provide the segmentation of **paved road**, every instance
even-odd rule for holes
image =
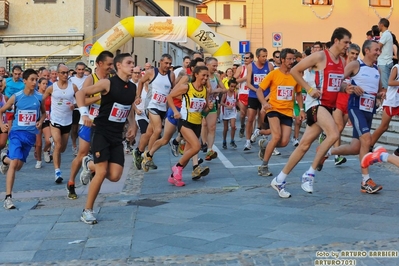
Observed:
[[[242,152],[244,140],[237,139],[238,150],[221,150],[221,126],[218,127],[216,147],[220,149],[218,159],[204,163],[212,169],[208,176],[198,181],[191,181],[191,166],[184,170],[185,187],[179,188],[169,185],[167,179],[171,167],[177,160],[165,146],[153,158],[159,169],[145,173],[133,169],[130,156],[126,155],[126,164],[122,181],[113,184],[108,182],[104,185],[95,207],[98,224],[90,226],[78,221],[85,202],[87,187],[78,187],[79,200],[70,200],[66,198],[65,182],[61,185],[54,184],[52,164],[45,164],[41,170],[34,169],[33,155],[17,175],[14,196],[18,210],[0,210],[0,264],[58,265],[76,265],[83,264],[108,265],[112,263],[119,265],[311,265],[330,262],[337,257],[345,265],[398,265],[399,235],[399,184],[397,180],[398,171],[395,167],[375,166],[371,169],[371,176],[385,187],[379,194],[369,195],[360,193],[361,174],[356,157],[349,157],[346,164],[336,167],[331,159],[327,162],[322,172],[317,172],[314,194],[306,194],[300,187],[300,177],[307,168],[314,155],[315,144],[288,178],[287,190],[293,195],[288,199],[280,199],[270,185],[271,178],[259,177],[256,171],[260,161],[257,157],[258,148],[254,146],[250,152]],[[270,167],[275,175],[282,169],[284,163],[294,148],[290,145],[280,150],[283,155],[271,157]],[[63,155],[62,170],[66,180],[72,158],[71,149]],[[363,253],[339,253],[342,251],[363,251]],[[390,253],[374,253],[370,251],[394,251]],[[371,255],[389,255],[392,257],[380,257]]]

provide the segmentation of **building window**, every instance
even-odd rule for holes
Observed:
[[[230,5],[228,4],[224,4],[223,7],[223,19],[230,19]]]
[[[179,16],[189,16],[189,7],[185,6],[180,6],[179,9]]]
[[[121,0],[116,0],[116,16],[119,17],[121,16]]]
[[[35,5],[37,3],[55,3],[58,1],[56,0],[34,0]]]
[[[111,0],[105,0],[105,10],[109,12],[111,11]]]
[[[134,7],[134,11],[133,15],[136,16],[138,16],[138,7],[136,4]]]
[[[391,7],[392,5],[392,1],[390,0],[369,0],[369,5],[375,7]]]
[[[302,4],[307,5],[331,5],[333,4],[333,0],[302,0]]]
[[[243,5],[243,16],[240,22],[240,25],[241,27],[245,27],[246,25],[247,16],[246,15],[246,5]]]

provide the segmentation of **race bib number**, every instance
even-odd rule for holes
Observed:
[[[235,108],[236,106],[236,101],[234,100],[232,101],[226,101],[227,108],[228,107],[230,107]]]
[[[289,101],[293,99],[293,87],[291,86],[278,86],[277,89],[277,100],[282,100]]]
[[[305,103],[307,95],[307,93],[306,92],[302,92],[303,103]],[[297,100],[296,103],[298,103]]]
[[[34,110],[19,110],[18,113],[18,126],[34,126],[36,125],[37,117],[37,112]]]
[[[258,86],[264,78],[265,78],[266,74],[254,74],[253,77],[254,85]]]
[[[108,120],[114,122],[123,123],[125,122],[131,108],[131,106],[129,105],[123,105],[115,102],[111,110]]]
[[[90,106],[89,113],[89,118],[93,120],[93,119],[99,115],[99,111],[100,105],[98,104],[93,104]]]
[[[51,120],[50,119],[50,111],[46,111],[46,116],[45,121]]]
[[[363,94],[359,99],[359,109],[363,111],[372,112],[373,112],[374,107],[375,103],[375,96],[367,94]]]
[[[339,92],[340,90],[341,84],[344,77],[344,75],[342,74],[338,74],[330,73],[328,76],[328,80],[327,91],[332,92]]]
[[[190,105],[190,112],[200,112],[204,109],[206,104],[206,100],[203,98],[191,98]]]
[[[157,91],[155,91],[153,95],[153,100],[158,104],[165,104],[167,100],[166,95],[161,93]]]

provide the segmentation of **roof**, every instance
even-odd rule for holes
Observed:
[[[221,24],[218,22],[216,22],[210,17],[206,14],[201,14],[197,13],[196,16],[197,19],[200,20],[209,25],[217,26]]]
[[[137,6],[139,6],[146,12],[153,16],[169,16],[169,14],[164,11],[161,7],[152,0],[146,0],[142,1],[138,1],[134,2]]]

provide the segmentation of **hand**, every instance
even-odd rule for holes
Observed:
[[[9,129],[9,125],[8,124],[4,124],[1,126],[1,130],[3,133],[8,132]]]
[[[316,99],[320,98],[321,94],[321,91],[317,89],[313,88],[312,89],[309,94],[309,91],[308,93],[312,98]]]
[[[306,114],[304,110],[301,110],[300,113],[300,120],[303,121],[306,119]]]
[[[36,128],[40,130],[42,126],[42,122],[40,120],[36,122]]]
[[[141,115],[142,113],[142,111],[141,110],[137,110],[136,113],[137,115]]]
[[[174,112],[174,114],[173,118],[176,119],[180,119],[181,117],[181,113],[179,112]]]
[[[89,117],[88,115],[82,115],[81,117],[84,125],[87,127],[92,127],[93,123],[93,122]]]
[[[386,99],[386,91],[382,91],[378,93],[377,96],[381,99],[383,100]]]
[[[72,112],[75,108],[74,104],[70,104],[69,107],[71,111],[72,109]]]
[[[135,139],[136,136],[135,135],[134,127],[133,126],[129,126],[128,131],[126,133],[126,139]]]
[[[139,98],[136,98],[134,103],[137,105],[139,105],[141,102],[141,97],[137,97]]]
[[[227,106],[227,109],[232,110],[233,110],[233,107],[231,106]]]
[[[262,105],[262,111],[266,111],[265,112],[269,109],[272,109],[271,105],[268,103],[266,103]]]
[[[363,89],[358,86],[353,86],[353,93],[357,95],[358,96],[359,96],[363,95],[364,91]]]

